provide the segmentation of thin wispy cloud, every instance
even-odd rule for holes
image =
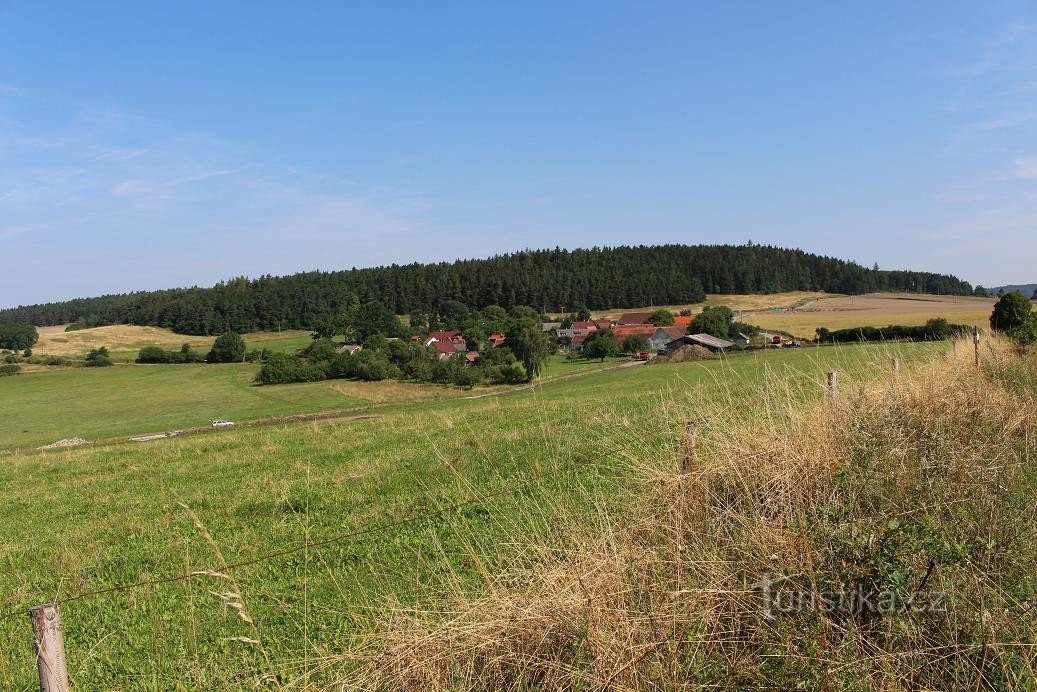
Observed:
[[[1037,180],[1037,156],[1018,157],[1015,162],[1015,170],[1016,176],[1025,180]]]

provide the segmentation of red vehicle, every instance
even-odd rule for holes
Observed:
[[[651,354],[648,352],[640,352],[635,355],[636,359],[640,361],[647,361],[651,358]]]

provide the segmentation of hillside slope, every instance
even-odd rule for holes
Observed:
[[[470,307],[528,305],[544,311],[567,311],[582,305],[593,310],[654,304],[679,304],[701,302],[707,293],[773,293],[785,291],[820,291],[850,294],[889,291],[968,295],[972,286],[956,277],[925,272],[871,270],[854,263],[792,249],[751,245],[677,245],[526,251],[476,260],[296,274],[288,277],[239,278],[208,288],[190,288],[97,297],[0,310],[0,322],[29,322],[39,326],[84,321],[91,326],[122,323],[166,327],[183,334],[210,335],[230,330],[242,332],[313,327],[314,321],[341,313],[359,302],[379,301],[397,314],[440,311],[447,301],[458,301]]]

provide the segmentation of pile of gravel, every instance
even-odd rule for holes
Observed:
[[[697,344],[691,344],[679,348],[668,356],[658,356],[651,361],[659,364],[671,362],[687,362],[705,360],[713,358],[714,354],[704,347]]]
[[[88,441],[82,438],[76,437],[59,440],[53,443],[40,447],[40,449],[49,449],[75,446],[89,443]]]

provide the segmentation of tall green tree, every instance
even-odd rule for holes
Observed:
[[[615,335],[611,330],[605,329],[601,329],[590,333],[584,343],[582,354],[588,358],[596,358],[603,362],[606,357],[613,357],[622,354],[622,349]]]
[[[648,317],[648,322],[658,327],[670,326],[674,325],[675,321],[673,313],[666,309],[657,309]]]
[[[638,353],[647,351],[650,349],[650,345],[646,337],[639,334],[633,334],[624,339],[622,346],[623,353]]]
[[[26,350],[38,342],[38,332],[35,326],[28,324],[0,324],[0,348],[12,350]]]
[[[690,333],[703,333],[725,339],[729,338],[734,315],[731,309],[722,305],[705,307],[700,315],[695,319],[690,328]]]
[[[533,379],[539,375],[543,365],[554,351],[554,347],[549,336],[543,331],[538,323],[529,319],[519,319],[514,321],[506,335],[507,345],[515,357],[523,366],[529,379]]]
[[[1027,322],[1033,310],[1032,302],[1017,290],[1002,296],[995,305],[989,321],[992,329],[1002,331],[1008,331],[1021,326]]]

